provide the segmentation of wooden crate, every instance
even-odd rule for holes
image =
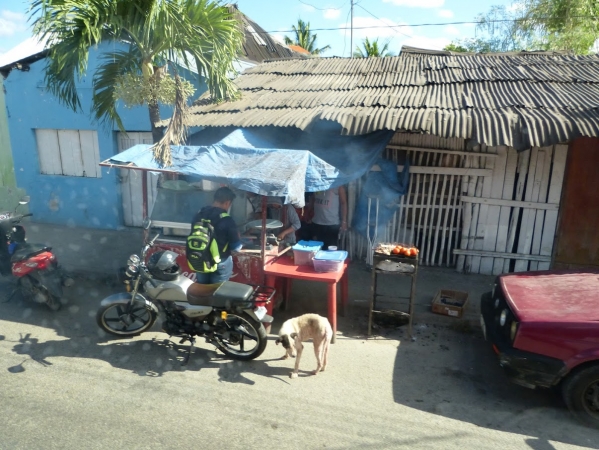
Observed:
[[[466,308],[468,301],[468,292],[445,289],[440,289],[435,296],[432,302],[432,311],[437,314],[446,315],[458,318],[462,317],[465,308]],[[443,303],[444,300],[449,303]]]

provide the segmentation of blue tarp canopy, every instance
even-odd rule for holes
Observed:
[[[147,170],[168,170],[186,175],[229,185],[239,189],[262,195],[285,197],[286,201],[301,207],[304,203],[304,193],[320,191],[343,185],[364,175],[375,163],[391,137],[393,132],[382,131],[360,136],[342,136],[331,133],[309,133],[293,128],[288,129],[272,127],[255,129],[206,129],[192,135],[187,146],[171,146],[172,156],[172,167],[163,167],[155,161],[149,145],[137,145],[112,157],[102,165],[126,165]]]

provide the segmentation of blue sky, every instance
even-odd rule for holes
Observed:
[[[465,22],[472,21],[478,13],[486,12],[491,5],[510,5],[512,0],[412,0],[354,0],[354,48],[366,37],[372,40],[378,38],[380,43],[389,42],[389,51],[396,53],[405,45],[434,49],[440,49],[453,40],[475,36],[475,28],[473,24],[449,24],[453,22]],[[237,0],[238,8],[269,32],[280,38],[290,34],[291,26],[296,23],[298,18],[310,23],[318,37],[317,43],[319,47],[330,45],[331,49],[322,56],[350,56],[350,30],[339,30],[350,25],[350,0]],[[32,35],[27,20],[28,1],[20,0],[0,0],[0,55]],[[431,26],[416,26],[431,23],[441,25]],[[397,25],[406,25],[401,27],[393,27]]]

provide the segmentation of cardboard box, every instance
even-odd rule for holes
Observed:
[[[432,303],[432,311],[435,313],[458,318],[462,317],[464,309],[466,308],[468,301],[468,293],[466,292],[446,289],[440,289],[435,296]]]

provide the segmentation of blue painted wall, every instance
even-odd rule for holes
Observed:
[[[92,93],[92,79],[101,53],[113,51],[113,44],[105,44],[90,50],[88,75],[76,84],[82,106],[82,112],[75,112],[59,103],[57,99],[45,89],[44,72],[46,61],[42,60],[31,64],[29,71],[12,70],[4,81],[6,92],[6,106],[17,186],[25,190],[32,198],[28,208],[34,215],[34,221],[94,228],[117,229],[123,226],[121,193],[117,170],[102,167],[102,178],[71,177],[41,174],[35,132],[35,128],[50,129],[97,130],[100,161],[106,160],[118,152],[116,126],[111,129],[94,122],[90,113]],[[149,113],[147,107],[126,108],[122,106],[118,110],[127,131],[150,131]],[[169,118],[173,109],[169,107],[161,107],[161,118]],[[195,98],[207,89],[205,84],[196,84]]]

